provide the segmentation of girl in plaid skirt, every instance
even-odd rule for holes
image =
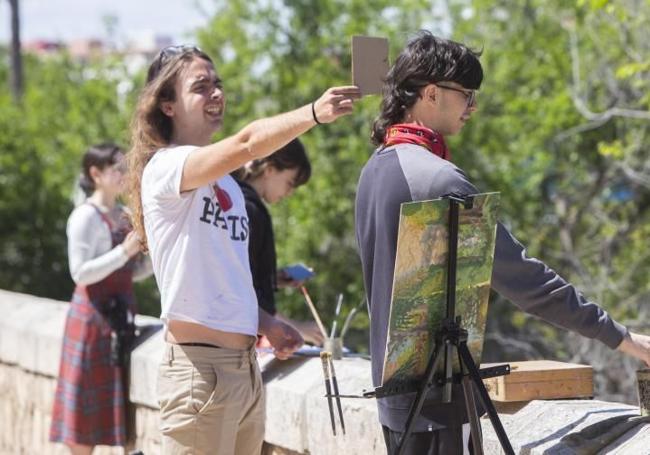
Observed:
[[[67,444],[73,454],[90,454],[95,444],[126,446],[126,405],[128,397],[126,379],[129,340],[133,337],[133,318],[136,312],[132,286],[133,275],[142,278],[151,274],[150,261],[134,259],[140,250],[140,243],[136,234],[131,232],[125,208],[115,202],[122,189],[124,158],[122,151],[115,145],[104,144],[91,147],[84,155],[80,185],[89,198],[75,209],[69,217],[67,228],[69,264],[72,277],[76,284],[66,321],[59,375],[53,409],[50,440]]]

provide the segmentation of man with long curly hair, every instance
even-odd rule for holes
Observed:
[[[291,327],[259,309],[252,281],[248,253],[249,221],[243,194],[230,173],[252,159],[263,158],[320,123],[329,123],[351,112],[360,91],[355,87],[332,87],[314,102],[290,112],[252,122],[234,135],[213,143],[212,136],[222,125],[226,107],[223,85],[209,56],[193,46],[175,46],[161,50],[149,68],[148,79],[137,104],[132,124],[132,148],[129,154],[130,190],[135,230],[146,240],[160,293],[166,345],[158,380],[163,453],[222,454],[260,454],[264,432],[264,406],[263,387],[254,349],[257,334],[264,334],[268,338],[278,358],[285,358],[302,344],[302,337]]]

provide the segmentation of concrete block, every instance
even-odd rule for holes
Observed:
[[[645,454],[650,453],[650,424],[645,424],[637,427],[630,431],[607,447],[603,451],[603,453],[614,455]]]
[[[315,455],[336,453],[357,454],[385,454],[385,449],[378,421],[375,401],[366,399],[342,399],[342,405],[347,434],[342,434],[335,403],[333,403],[337,425],[337,436],[332,433],[321,362],[320,358],[298,359],[283,362],[275,361],[264,366],[263,375],[265,380],[267,407],[267,427],[264,439],[271,444],[295,451]],[[340,361],[334,361],[341,394],[359,394],[371,385],[369,361],[358,358],[346,358]]]
[[[31,365],[20,363],[26,370],[53,377],[58,376],[65,322],[68,308],[67,304],[57,304],[47,305],[47,311],[41,311],[31,322],[32,329],[24,339],[30,343],[24,347],[32,351],[32,355],[25,358],[34,359]]]
[[[586,427],[610,418],[623,415],[638,414],[638,408],[624,404],[612,403],[595,400],[559,400],[555,401],[533,401],[514,414],[509,415],[501,414],[500,418],[516,454],[543,455],[572,455],[576,452],[569,445],[562,441],[563,437],[580,431]],[[503,454],[494,429],[485,416],[482,420],[485,453],[496,454]],[[645,443],[650,445],[650,440]]]
[[[35,453],[64,454],[68,452],[64,445],[47,442],[62,339],[68,303],[0,290],[0,372],[0,421],[4,427],[0,434],[0,453]],[[269,453],[350,454],[385,454],[383,439],[377,417],[376,401],[365,399],[342,399],[347,435],[341,434],[337,416],[337,436],[332,434],[320,358],[298,358],[281,362],[268,356],[259,359],[265,382],[267,416],[266,439]],[[564,400],[560,401],[534,401],[524,405],[515,403],[500,407],[500,416],[517,454],[535,455],[562,455],[575,453],[562,438],[597,423],[617,416],[638,414],[638,407],[593,400]],[[160,321],[156,318],[137,316],[136,324],[150,327],[132,354],[131,365],[131,400],[136,403],[138,447],[146,453],[160,453],[159,415],[156,394],[157,370],[163,354],[164,346]],[[370,361],[360,358],[347,358],[335,362],[340,394],[358,394],[371,387]],[[650,425],[644,424],[633,428],[613,441],[599,453],[624,454],[650,454]],[[483,419],[485,454],[501,454],[497,438],[488,420]],[[120,449],[100,447],[94,453],[101,455],[121,453]]]
[[[55,377],[58,373],[58,365],[67,308],[67,303],[23,294],[0,290],[0,311],[3,316],[0,320],[0,361],[9,364],[18,364],[27,370]]]
[[[132,402],[147,406],[153,409],[159,409],[156,393],[158,366],[162,358],[164,350],[163,330],[161,330],[160,321],[154,317],[149,319],[155,319],[158,329],[134,349],[131,356],[130,398]],[[135,320],[138,325],[143,324],[144,319],[139,318]]]
[[[296,358],[281,362],[276,360],[269,363],[263,368],[263,377],[265,384],[267,422],[273,422],[272,426],[267,424],[265,439],[269,442],[295,451],[304,452],[308,447],[306,436],[306,397],[310,392],[317,393],[318,387],[318,381],[322,376],[319,359],[309,358]]]

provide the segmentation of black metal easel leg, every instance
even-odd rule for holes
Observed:
[[[458,347],[459,353],[470,375],[472,381],[478,390],[480,399],[485,408],[496,433],[504,452],[508,455],[514,455],[514,451],[512,447],[494,406],[481,379],[477,368],[465,343],[461,343]]]
[[[483,451],[481,427],[479,420],[471,382],[468,376],[464,376],[461,382],[464,394],[467,413],[470,426],[470,434],[473,444],[473,455],[483,455]]]
[[[412,432],[415,419],[420,413],[427,393],[433,380],[434,375],[437,369],[439,362],[443,355],[444,343],[440,343],[436,342],[434,349],[429,360],[423,381],[417,392],[409,413],[404,432],[394,455],[402,455],[406,447],[406,444]]]

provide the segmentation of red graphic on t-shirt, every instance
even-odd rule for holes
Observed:
[[[229,194],[216,183],[212,187],[214,193],[216,197],[218,203],[221,208],[224,212],[230,210],[233,205],[232,200]]]

